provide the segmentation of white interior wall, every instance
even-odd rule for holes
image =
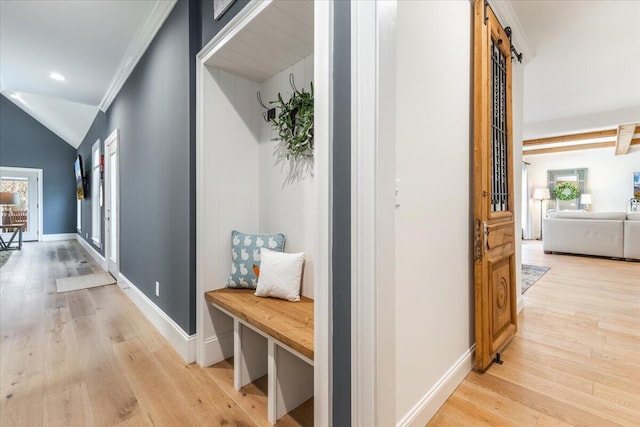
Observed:
[[[474,342],[473,267],[471,256],[473,206],[470,197],[472,189],[472,111],[472,75],[471,4],[466,2],[441,2],[398,2],[397,31],[397,103],[396,174],[399,179],[399,206],[396,213],[396,417],[402,423],[411,417],[415,425],[430,418],[471,368],[472,362],[469,351]],[[521,203],[522,119],[524,66],[514,61],[512,78],[514,200],[516,231],[520,228],[522,213]],[[520,296],[521,271],[520,234],[516,232],[516,285]]]
[[[305,265],[301,293],[313,299],[314,293],[313,272],[316,242],[315,228],[317,211],[314,181],[312,176],[306,174],[299,180],[285,184],[289,166],[288,161],[277,165],[274,150],[279,142],[270,140],[278,135],[271,124],[263,121],[260,115],[259,184],[259,204],[260,208],[259,223],[260,233],[281,232],[286,235],[285,251],[289,253],[305,252]],[[296,88],[310,91],[310,83],[313,79],[313,54],[272,77],[260,85],[259,89],[264,103],[276,99],[279,91],[286,101],[293,91],[289,82],[289,75],[293,72]]]
[[[523,158],[522,154],[523,140],[523,104],[524,82],[524,65],[512,59],[512,103],[513,119],[512,123],[513,155],[514,193],[515,234],[516,280],[517,304],[519,312],[523,307],[521,290],[522,278],[522,269],[519,267],[522,263],[522,221],[526,220],[526,216],[523,216],[522,197],[522,164]]]
[[[285,252],[305,252],[305,266],[302,289],[303,295],[313,298],[313,265],[315,245],[316,204],[315,189],[312,177],[283,186],[287,170],[275,165],[274,148],[277,142],[269,140],[278,134],[262,118],[262,109],[256,101],[256,91],[261,90],[263,103],[276,98],[278,92],[290,92],[289,73],[294,73],[296,85],[307,90],[313,77],[313,56],[310,56],[261,84],[256,83],[212,67],[206,68],[203,78],[204,147],[203,152],[204,175],[202,204],[208,221],[200,226],[201,238],[206,238],[201,259],[208,260],[203,265],[206,291],[224,287],[231,266],[230,235],[232,230],[263,233],[282,232],[286,237]],[[232,324],[217,312],[209,310],[212,316],[217,316],[214,322],[205,322],[204,336],[210,340],[226,341],[220,345],[228,346]]]
[[[259,225],[259,205],[258,201],[259,159],[258,145],[261,119],[255,100],[255,94],[259,87],[256,83],[213,68],[206,68],[203,74],[203,135],[204,141],[203,154],[203,192],[205,196],[197,201],[202,205],[207,221],[199,225],[199,239],[205,239],[198,259],[202,264],[205,291],[223,288],[230,271],[231,260],[230,247],[231,230],[249,231],[257,230]],[[228,336],[232,322],[215,322],[219,329],[214,331],[212,322],[205,322],[204,337],[217,337]]]
[[[578,168],[588,168],[587,188],[593,196],[592,212],[625,212],[626,204],[633,195],[633,172],[640,172],[640,146],[632,146],[629,155],[614,156],[614,148],[606,148],[524,156],[524,160],[530,163],[529,170],[530,191],[536,188],[542,188],[547,186],[547,170]],[[533,200],[530,204],[530,212],[534,230],[534,236],[539,236],[540,224],[540,203]],[[546,200],[543,204],[543,216],[546,215],[547,205]]]
[[[471,241],[472,206],[471,201],[471,81],[471,2],[397,2],[397,79],[396,174],[399,179],[399,206],[396,211],[396,418],[400,421],[426,401],[439,382],[474,343]],[[437,396],[419,420],[429,419],[447,396]]]

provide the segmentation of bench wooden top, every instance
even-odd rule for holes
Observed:
[[[224,309],[260,330],[273,337],[312,360],[314,359],[314,304],[313,300],[303,296],[299,302],[291,302],[279,299],[258,297],[254,295],[255,290],[247,289],[235,289],[225,288],[205,293],[205,297],[207,301]]]

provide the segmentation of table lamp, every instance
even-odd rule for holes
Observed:
[[[2,224],[4,225],[10,223],[10,212],[8,206],[15,205],[20,205],[20,198],[18,193],[6,192],[0,192],[0,204],[3,208],[2,215]]]

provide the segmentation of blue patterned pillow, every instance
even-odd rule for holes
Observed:
[[[245,288],[256,289],[258,280],[260,264],[260,249],[264,247],[273,251],[279,252],[283,252],[284,248],[285,238],[284,234],[252,234],[239,232],[234,230],[231,234],[231,244],[232,258],[231,273],[226,283],[226,287],[231,288]]]

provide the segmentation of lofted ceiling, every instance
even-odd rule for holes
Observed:
[[[0,92],[75,148],[79,146],[99,110],[106,110],[175,4],[175,0],[130,0],[124,1],[102,0],[32,0],[28,1],[0,1]],[[65,77],[64,81],[53,80],[49,75],[55,72]]]
[[[525,32],[532,49],[537,53],[527,64],[524,71],[524,139],[612,127],[640,120],[640,33],[637,26],[640,21],[640,1],[607,0],[603,1],[558,0],[554,1],[519,0],[510,2]]]
[[[98,111],[106,110],[177,0],[52,0],[8,1],[0,0],[0,92],[74,147],[79,145]],[[640,33],[636,30],[640,17],[640,1],[606,0],[520,0],[509,2],[526,36],[529,51],[536,53],[526,63],[524,77],[524,138],[529,139],[558,134],[613,127],[640,121]],[[226,46],[215,65],[223,69],[232,68],[239,62],[251,80],[262,81],[264,70],[246,66],[254,61],[268,62],[270,67],[279,69],[309,52],[312,11],[311,2],[299,3],[295,16],[298,27],[287,30],[300,32],[281,35],[299,42],[298,50],[276,52],[268,58],[257,58],[254,50],[265,44],[279,47],[277,38],[282,31],[278,16],[283,13],[276,2],[260,22],[240,36],[235,46]],[[67,78],[62,82],[52,80],[48,75],[56,71]]]

